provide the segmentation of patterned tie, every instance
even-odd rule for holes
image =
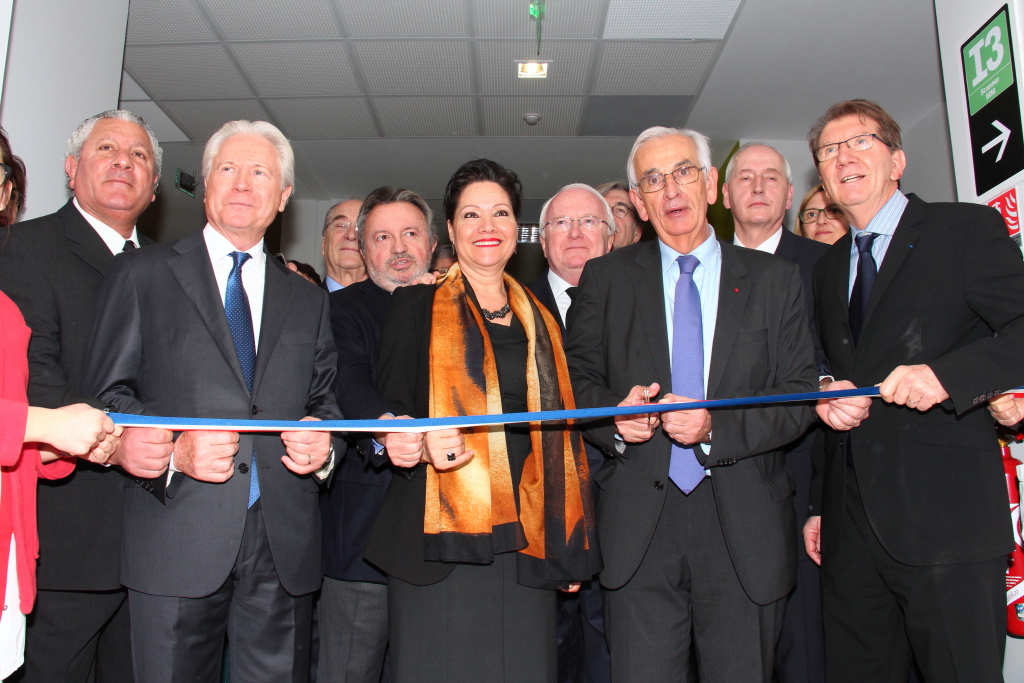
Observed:
[[[874,233],[864,233],[854,239],[859,253],[856,278],[851,293],[849,304],[849,322],[854,344],[858,344],[863,325],[864,318],[877,272],[877,267],[871,252],[873,241],[878,235]]]
[[[693,278],[693,272],[700,263],[694,255],[682,255],[677,260],[681,271],[676,285],[673,320],[672,381],[672,394],[700,400],[705,398],[704,370],[703,327],[699,293]],[[705,477],[705,470],[691,448],[672,442],[669,477],[685,494],[689,494]]]
[[[249,253],[235,251],[230,253],[233,263],[227,282],[225,300],[225,309],[229,326],[248,390],[251,394],[256,358],[256,350],[250,305],[242,281],[242,267],[251,257]],[[248,507],[252,506],[260,496],[255,449],[253,449]]]

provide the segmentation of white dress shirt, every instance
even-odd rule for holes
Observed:
[[[772,254],[775,254],[781,240],[782,232],[785,228],[780,225],[773,235],[756,247],[749,247],[742,243],[738,235],[734,233],[733,244],[741,247],[748,248]]]
[[[567,294],[567,289],[573,286],[555,273],[549,268],[547,276],[548,282],[550,287],[564,326],[567,321],[567,312],[572,302],[572,298]]]
[[[136,248],[141,247],[138,238],[137,230],[135,226],[128,241],[122,235],[112,228],[108,226],[95,217],[85,211],[77,201],[77,198],[73,198],[73,203],[75,207],[105,243],[110,251],[115,255],[123,251],[125,243],[129,241],[133,242]]]
[[[266,255],[264,251],[264,243],[262,239],[257,244],[245,252],[252,256],[242,266],[242,283],[249,302],[255,342],[258,350],[262,318],[266,271]],[[238,249],[225,237],[208,223],[203,232],[204,237],[213,268],[221,301],[225,302],[227,281],[233,266],[233,260],[230,254]]]

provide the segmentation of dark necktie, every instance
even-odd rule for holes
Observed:
[[[248,390],[251,394],[256,358],[256,348],[250,306],[242,281],[242,267],[251,257],[249,253],[235,251],[230,253],[233,261],[233,266],[228,277],[225,296],[225,309],[229,326]],[[250,484],[248,507],[252,506],[260,496],[256,458],[254,449],[252,455]]]
[[[572,301],[575,301],[577,295],[579,291],[579,286],[569,286],[565,291]]]
[[[676,285],[673,318],[673,343],[671,364],[672,394],[700,400],[705,398],[703,333],[702,314],[699,293],[693,278],[693,272],[700,263],[694,255],[682,255],[677,260],[680,270],[680,275]],[[669,477],[685,494],[689,494],[705,477],[705,470],[698,460],[692,448],[672,442]]]
[[[132,251],[137,248],[134,242],[130,240],[126,240],[121,253]]]
[[[878,235],[874,233],[864,233],[854,238],[859,254],[856,278],[851,292],[849,304],[849,322],[854,344],[858,344],[862,330],[864,319],[877,273],[877,267],[871,252],[873,241]]]

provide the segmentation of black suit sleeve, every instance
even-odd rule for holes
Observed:
[[[309,392],[309,402],[307,406],[307,414],[325,420],[343,419],[343,411],[339,410],[333,388],[336,374],[337,358],[330,317],[330,309],[328,297],[324,293],[321,297],[321,315],[315,351],[313,371]]]
[[[31,405],[52,408],[79,403],[86,403],[97,408],[104,408],[105,404],[93,396],[75,390],[70,384],[61,365],[61,328],[56,296],[45,274],[50,265],[40,261],[39,249],[33,249],[26,242],[19,228],[0,229],[0,287],[18,306],[28,326],[32,331],[28,352],[30,375],[28,398]]]
[[[1021,350],[1024,346],[1024,265],[1020,248],[1009,238],[1002,217],[994,210],[985,209],[972,213],[974,218],[968,229],[964,230],[961,244],[950,246],[962,250],[964,293],[968,306],[995,332],[995,336],[982,339],[948,353],[928,364],[950,397],[957,414],[962,414],[996,394],[1024,383],[1024,376],[1007,371],[1020,366]]]
[[[387,408],[385,412],[417,418],[428,417],[429,408],[427,404],[429,388],[423,384],[429,380],[429,369],[423,366],[429,363],[429,308],[433,295],[433,287],[421,285],[396,289],[386,318],[382,328],[376,378],[377,389]]]

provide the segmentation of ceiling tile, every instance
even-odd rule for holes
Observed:
[[[378,97],[373,100],[382,125],[384,135],[388,137],[445,137],[476,136],[474,97]]]
[[[343,44],[339,42],[268,42],[264,43],[237,43],[231,45],[231,49],[261,96],[329,96],[361,94]]]
[[[607,42],[603,47],[600,67],[593,94],[680,95],[694,95],[719,44],[715,41],[704,42],[659,42],[651,43],[629,42]]]
[[[646,0],[639,2],[632,0],[610,0],[603,38],[610,39],[653,40],[658,39],[698,39],[719,40],[724,38],[735,13],[740,4],[740,0]]]
[[[519,38],[536,38],[536,24],[528,14],[529,2],[522,0],[473,0],[473,7],[477,37]],[[542,22],[542,36],[541,57],[545,58],[543,38],[598,38],[601,3],[593,0],[554,0],[547,3],[546,15]]]
[[[329,6],[330,0],[292,0],[273,2],[262,0],[203,0],[223,36],[228,40],[282,40],[295,39],[304,40],[341,38],[333,15]]]
[[[177,42],[215,40],[215,36],[192,2],[188,0],[130,0],[126,38],[126,43]]]
[[[151,100],[151,99],[137,83],[123,70],[119,95],[119,101]]]
[[[477,46],[480,68],[481,92],[485,94],[512,94],[535,95],[558,94],[585,94],[586,80],[594,51],[594,43],[578,41],[552,41],[545,44],[544,58],[552,61],[547,78],[543,79],[524,79],[518,78],[514,61],[535,57],[535,43],[528,41],[478,41]]]
[[[439,37],[467,37],[468,33],[464,0],[432,0],[429,4],[418,0],[377,0],[370,2],[355,0],[337,0],[347,34],[353,38]]]
[[[142,117],[154,132],[161,147],[166,143],[189,141],[188,136],[182,131],[177,126],[157,104],[151,101],[134,101],[130,102],[124,102],[121,108],[126,109]],[[166,167],[163,172],[167,172]]]
[[[265,120],[269,117],[256,99],[209,100],[173,101],[161,102],[160,105],[172,118],[176,120],[192,140],[205,141],[225,123],[229,121],[242,119],[249,120]]]
[[[484,120],[484,134],[490,136],[575,136],[579,128],[585,98],[581,97],[481,97]],[[542,117],[536,125],[530,126],[525,123],[523,116],[529,113],[537,114]]]
[[[325,139],[377,137],[370,111],[365,99],[361,97],[267,100],[266,104],[284,128],[286,135],[293,139]]]
[[[127,46],[125,50],[124,67],[136,81],[157,99],[195,99],[207,97],[244,97],[253,95],[222,46],[218,44],[181,45]]]
[[[354,42],[370,94],[398,95],[407,94],[472,94],[472,83],[468,42],[458,41],[413,42],[380,41]]]

